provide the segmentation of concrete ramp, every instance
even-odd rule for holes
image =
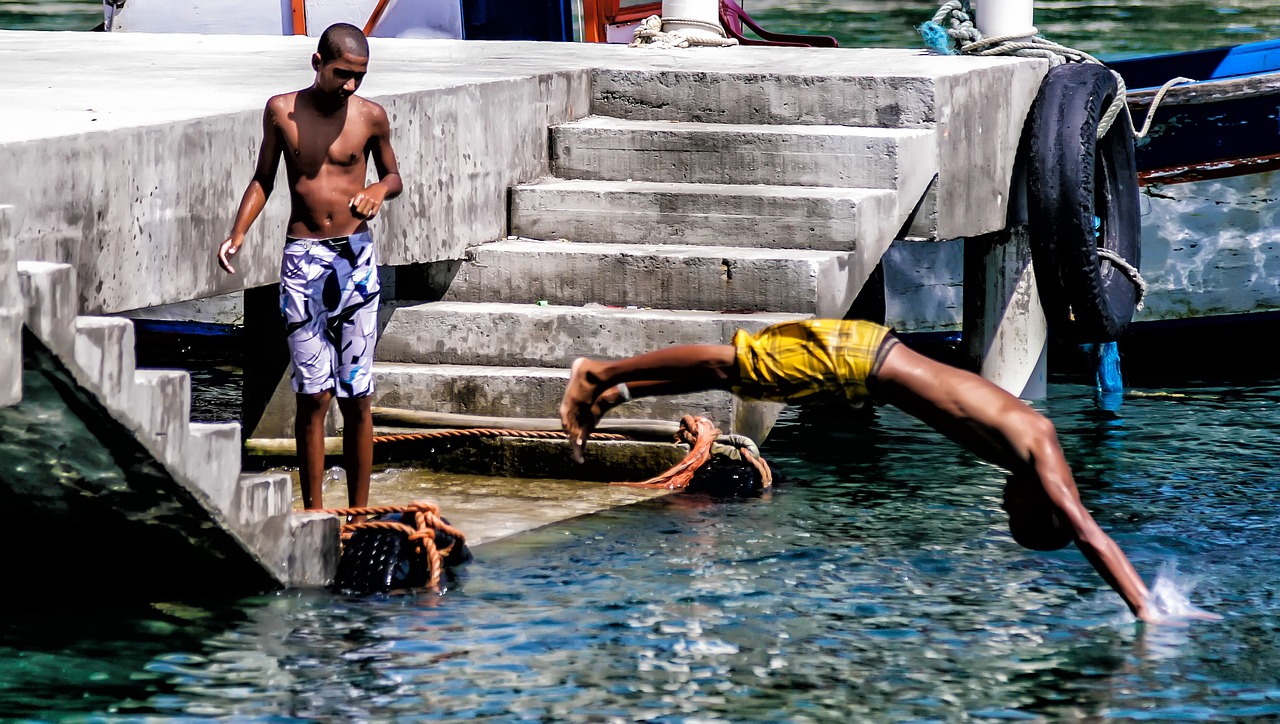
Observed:
[[[0,489],[6,512],[58,560],[8,556],[0,564],[0,569],[15,575],[59,574],[73,579],[120,584],[141,595],[191,594],[241,594],[286,586],[324,585],[331,577],[338,549],[338,520],[331,516],[291,513],[292,487],[288,475],[241,475],[240,425],[190,422],[190,381],[185,371],[135,369],[134,330],[130,319],[76,315],[76,274],[69,265],[41,262],[18,262],[15,276],[26,330],[11,356],[21,361],[22,401],[0,411],[0,468],[11,472]]]

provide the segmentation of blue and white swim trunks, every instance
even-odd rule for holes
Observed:
[[[324,239],[287,238],[282,260],[280,294],[288,342],[293,364],[293,388],[296,393],[311,395],[333,389],[338,397],[357,398],[367,396],[373,392],[372,363],[377,334],[380,291],[373,240],[369,231],[348,236]]]

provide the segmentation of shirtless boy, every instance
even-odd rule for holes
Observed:
[[[218,248],[218,262],[228,273],[236,274],[231,262],[273,190],[280,158],[284,157],[290,193],[291,213],[283,252],[280,292],[293,368],[292,384],[297,400],[296,432],[304,507],[323,508],[324,417],[335,394],[344,419],[344,453],[351,507],[367,506],[372,459],[371,366],[376,337],[380,290],[374,246],[368,224],[386,200],[401,194],[402,184],[391,143],[388,116],[380,105],[355,95],[366,73],[369,56],[368,41],[357,27],[343,23],[325,29],[311,63],[317,74],[312,87],[270,98],[265,108],[262,141],[256,170],[243,196],[230,235]],[[368,157],[372,158],[380,181],[366,186]]]
[[[887,328],[869,322],[841,320],[807,320],[774,325],[754,334],[739,330],[730,345],[679,345],[616,361],[576,359],[560,408],[561,425],[568,434],[574,459],[581,463],[586,440],[606,411],[632,398],[723,389],[745,398],[792,402],[838,399],[858,405],[869,399],[895,405],[981,457],[1011,471],[1004,492],[1004,505],[1015,542],[1035,550],[1056,550],[1073,541],[1106,582],[1119,593],[1135,616],[1144,621],[1157,621],[1157,613],[1148,606],[1148,589],[1117,544],[1099,527],[1083,505],[1051,422],[1015,397],[977,375],[933,361],[900,344]]]

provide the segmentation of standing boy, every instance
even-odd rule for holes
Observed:
[[[218,248],[218,262],[230,274],[236,273],[230,262],[273,190],[280,158],[284,156],[292,206],[281,266],[281,304],[293,366],[292,385],[297,397],[296,433],[304,507],[323,508],[324,418],[335,394],[344,419],[344,450],[350,506],[367,506],[372,458],[372,357],[376,341],[380,289],[374,247],[367,221],[378,213],[383,201],[401,194],[402,184],[391,143],[388,116],[380,105],[355,95],[368,68],[369,50],[366,38],[357,27],[342,22],[325,29],[311,62],[316,73],[312,87],[270,98],[264,111],[262,143],[255,173],[244,194],[230,235]],[[372,157],[380,180],[366,187],[368,157]]]

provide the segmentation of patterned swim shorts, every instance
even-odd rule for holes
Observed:
[[[820,398],[842,400],[858,407],[872,395],[868,387],[889,351],[898,341],[886,327],[866,321],[811,319],[772,325],[754,334],[739,329],[734,338],[740,380],[732,391],[742,397],[782,402],[799,403]]]
[[[293,366],[293,390],[298,393],[311,395],[333,389],[338,397],[365,397],[373,392],[372,363],[377,334],[380,285],[372,236],[367,230],[350,236],[322,239],[288,238],[284,250],[281,271],[280,299]]]

